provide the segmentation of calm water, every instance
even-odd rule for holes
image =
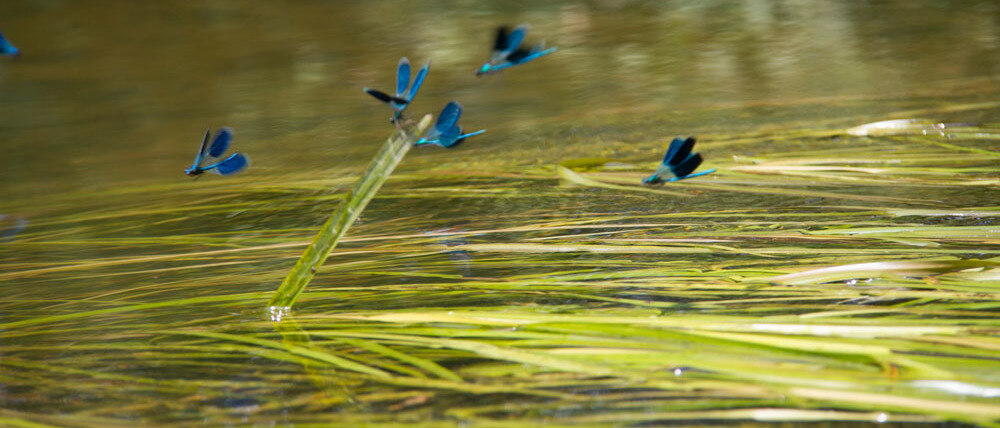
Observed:
[[[601,156],[646,165],[659,158],[669,137],[698,134],[707,164],[773,153],[812,153],[818,157],[910,156],[911,147],[883,140],[857,149],[827,137],[778,144],[759,135],[798,129],[833,129],[900,117],[994,124],[1000,122],[1000,4],[995,1],[619,1],[479,2],[53,1],[7,2],[0,17],[0,30],[24,55],[0,60],[0,215],[0,277],[0,323],[187,298],[258,292],[218,304],[204,302],[5,327],[0,344],[12,365],[0,366],[0,418],[65,412],[67,419],[24,418],[47,423],[104,426],[113,421],[218,425],[246,423],[476,421],[454,409],[476,406],[476,417],[512,421],[620,424],[614,415],[666,410],[640,386],[604,385],[599,375],[576,387],[544,370],[533,373],[546,393],[620,394],[599,402],[548,409],[533,406],[554,396],[519,402],[515,395],[447,392],[432,396],[325,372],[303,371],[299,362],[204,348],[198,339],[179,340],[161,331],[191,328],[266,336],[289,331],[366,327],[365,321],[321,318],[349,311],[529,307],[548,314],[610,311],[579,294],[526,286],[517,281],[587,281],[577,276],[675,267],[666,284],[608,283],[603,299],[627,299],[622,316],[656,317],[672,304],[693,305],[675,315],[777,317],[804,312],[862,308],[848,305],[876,296],[828,298],[822,285],[799,294],[783,290],[727,289],[727,276],[713,284],[699,273],[744,268],[743,277],[768,276],[778,261],[829,264],[946,256],[986,259],[997,256],[996,231],[923,245],[918,238],[802,242],[784,235],[725,244],[741,251],[626,255],[469,251],[423,254],[447,246],[505,243],[614,244],[613,239],[714,239],[735,234],[889,225],[990,227],[996,217],[909,217],[859,213],[876,201],[730,192],[724,197],[679,199],[658,194],[559,189],[551,166],[568,158]],[[465,105],[464,128],[489,130],[455,150],[413,150],[353,231],[364,240],[346,242],[329,275],[319,275],[301,310],[300,327],[274,327],[259,309],[337,200],[323,189],[346,189],[392,130],[389,110],[362,92],[364,86],[389,90],[400,55],[417,66],[432,59],[431,72],[409,114],[436,113],[453,98]],[[798,186],[858,195],[938,200],[884,202],[889,207],[947,208],[992,207],[1000,202],[998,186],[963,186],[921,181],[920,174],[892,184],[812,181]],[[473,72],[488,56],[496,25],[530,23],[527,40],[560,48],[556,53],[496,76],[477,78]],[[251,155],[253,166],[237,177],[208,176],[193,182],[184,174],[206,128],[234,127],[234,149]],[[899,318],[914,324],[937,316],[996,335],[995,300],[955,308],[921,307],[943,297],[928,294],[902,298],[918,309]],[[794,354],[775,357],[777,368],[834,369],[837,378],[864,383],[870,366]],[[938,151],[923,153],[929,169],[951,167],[994,180],[997,162]],[[487,386],[496,367],[436,350],[413,352],[462,373],[463,378]],[[955,378],[1000,385],[995,358],[976,349],[964,355]],[[745,353],[713,349],[738,361],[771,361],[752,345]],[[331,349],[357,344],[314,334],[313,344]],[[732,380],[716,366],[692,371],[713,381]],[[958,300],[993,297],[994,290],[970,286]],[[746,303],[767,296],[785,298],[789,306],[763,307]],[[754,398],[758,407],[781,406],[781,398]],[[881,393],[891,380],[879,378],[864,387]],[[769,212],[788,216],[779,221],[754,219]],[[995,140],[983,139],[974,147],[996,150]],[[746,390],[734,389],[718,400],[741,398]],[[364,417],[330,420],[339,410]],[[696,294],[670,294],[677,283]],[[744,133],[757,135],[751,145],[738,142]],[[403,347],[405,341],[389,338],[379,343]],[[876,281],[871,289],[904,287]],[[954,102],[985,107],[948,109]],[[510,398],[510,408],[488,408]],[[870,256],[845,253],[863,247]],[[690,218],[657,217],[690,212]]]
[[[470,156],[501,151],[515,164],[560,159],[567,152],[594,153],[593,142],[647,140],[682,134],[737,129],[765,122],[878,114],[897,110],[899,105],[935,105],[921,96],[943,85],[969,95],[995,88],[1000,54],[1000,7],[993,1],[939,2],[880,1],[867,3],[764,1],[718,2],[362,2],[191,2],[48,1],[7,3],[0,29],[25,53],[20,59],[0,62],[0,129],[6,154],[0,160],[0,192],[14,199],[35,193],[177,181],[206,127],[233,126],[237,131],[236,147],[252,155],[255,174],[361,166],[387,132],[386,109],[360,91],[365,85],[388,89],[398,57],[406,55],[417,65],[432,59],[432,72],[411,112],[436,112],[451,98],[464,103],[466,127],[488,128],[489,136],[472,145]],[[531,23],[528,42],[544,41],[561,52],[499,76],[478,79],[471,72],[487,58],[494,27],[500,23]],[[435,162],[463,160],[448,152],[419,153]],[[593,121],[585,119],[612,113],[627,117]]]

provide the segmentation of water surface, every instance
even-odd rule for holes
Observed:
[[[768,421],[996,423],[996,278],[988,265],[998,257],[996,124],[1000,121],[1000,6],[992,1],[865,2],[747,0],[740,2],[186,2],[50,1],[7,4],[0,28],[24,55],[0,61],[0,196],[0,283],[5,299],[0,305],[0,418],[60,425],[374,423],[570,423],[607,425]],[[408,114],[435,113],[452,98],[465,106],[464,127],[489,130],[454,150],[413,149],[309,288],[291,317],[272,323],[263,306],[320,224],[392,130],[389,110],[361,92],[363,87],[390,88],[397,60],[405,54],[416,65],[433,60],[430,76]],[[637,186],[677,135],[699,135],[699,149],[718,173],[654,193]],[[476,78],[498,24],[530,23],[529,41],[560,47],[559,52],[492,77]],[[234,127],[234,149],[250,154],[254,164],[238,177],[184,177],[205,128]],[[982,125],[952,132],[864,138],[844,134],[846,127],[900,117]],[[774,282],[778,275],[827,266],[915,261],[941,263],[792,283]],[[604,157],[630,167],[587,171],[587,177],[622,187],[561,187],[554,165],[579,157]],[[744,168],[758,165],[831,166],[882,170],[806,170],[798,176]]]

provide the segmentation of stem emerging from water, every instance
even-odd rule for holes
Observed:
[[[325,223],[312,242],[287,276],[267,305],[272,310],[291,307],[322,265],[329,254],[363,210],[415,142],[427,129],[431,122],[431,115],[426,115],[415,128],[401,128],[386,141],[345,199]]]

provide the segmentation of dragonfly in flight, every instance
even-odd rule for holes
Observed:
[[[450,101],[444,108],[438,117],[434,126],[428,131],[426,135],[415,143],[416,146],[436,145],[447,148],[451,148],[463,142],[466,138],[484,133],[486,129],[464,134],[462,132],[462,128],[457,123],[462,113],[462,107],[457,101]]]
[[[396,92],[394,96],[369,87],[365,87],[364,91],[375,98],[389,105],[393,110],[393,116],[390,120],[391,123],[398,123],[402,118],[402,114],[417,93],[425,78],[429,70],[430,65],[429,61],[418,71],[411,84],[411,68],[409,60],[403,56],[398,63],[397,72]]]
[[[690,137],[686,139],[674,138],[670,145],[663,160],[663,162],[651,176],[643,180],[643,185],[654,185],[686,179],[709,174],[716,170],[713,169],[692,174],[700,165],[703,160],[699,153],[692,153],[693,148],[696,141],[695,137]],[[671,178],[664,180],[663,176],[674,175]]]
[[[0,54],[11,57],[15,57],[20,55],[20,51],[4,38],[1,32],[0,34]]]
[[[215,172],[221,175],[229,175],[234,174],[244,169],[249,165],[249,161],[248,157],[240,153],[235,153],[220,161],[206,165],[203,165],[208,158],[220,158],[225,152],[230,144],[232,137],[232,129],[227,127],[222,127],[216,135],[209,146],[209,140],[211,136],[211,131],[207,129],[204,139],[191,167],[186,169],[185,173],[190,176],[197,177],[207,171]]]
[[[491,74],[510,67],[528,62],[556,51],[555,47],[545,49],[543,45],[537,45],[529,49],[520,47],[528,28],[524,23],[510,31],[505,25],[498,28],[491,58],[477,70],[476,75]]]

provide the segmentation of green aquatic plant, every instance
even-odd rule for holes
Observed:
[[[351,198],[328,189],[352,184],[354,172],[299,173],[258,180],[240,175],[210,188],[174,185],[59,196],[35,208],[30,226],[0,247],[0,284],[3,288],[0,378],[6,388],[0,423],[15,426],[327,424],[635,425],[733,423],[963,423],[988,426],[1000,424],[999,339],[1000,239],[993,224],[1000,215],[996,186],[982,184],[996,179],[995,157],[927,143],[943,139],[937,134],[849,136],[840,129],[791,128],[703,136],[705,165],[719,172],[654,188],[641,186],[663,152],[653,140],[645,150],[608,159],[567,160],[556,166],[510,164],[500,155],[473,167],[428,156],[412,158],[390,175],[350,234],[331,233],[337,243],[308,288],[297,290],[297,311],[275,324],[261,309],[274,300],[273,289],[316,231],[309,225],[326,218],[329,204]],[[971,133],[949,139],[949,144],[990,149]],[[869,150],[865,157],[829,142],[832,135]],[[198,224],[222,224],[234,227],[203,229]]]
[[[425,133],[431,122],[431,115],[427,115],[413,128],[398,128],[396,133],[385,142],[358,180],[354,187],[324,224],[268,303],[269,308],[289,308],[319,270],[330,253],[364,209],[419,137]]]

